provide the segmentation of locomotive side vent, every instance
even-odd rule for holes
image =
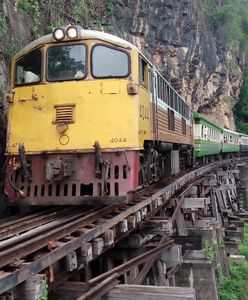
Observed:
[[[54,105],[55,113],[53,124],[70,124],[75,123],[75,104],[62,104],[60,105]]]

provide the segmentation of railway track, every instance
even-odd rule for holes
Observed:
[[[179,177],[175,177],[173,181],[164,186],[161,182],[152,186],[141,192],[136,194],[133,201],[123,206],[114,205],[84,209],[79,207],[54,208],[23,217],[18,220],[14,219],[6,223],[0,223],[0,294],[10,289],[32,276],[40,272],[71,253],[77,251],[78,261],[77,268],[82,268],[85,264],[84,256],[82,254],[82,248],[85,244],[102,239],[103,246],[100,253],[95,254],[93,248],[93,258],[99,255],[107,249],[113,247],[114,243],[139,226],[139,224],[155,215],[157,211],[161,209],[174,194],[202,177],[216,169],[227,165],[234,164],[248,160],[248,158],[236,158],[217,162],[201,167]]]
[[[40,212],[33,213],[23,216],[20,215],[12,217],[11,218],[2,220],[0,224],[0,241],[2,241],[13,236],[18,235],[35,228],[43,225],[50,222],[67,215],[71,214],[75,211],[75,207],[64,208],[60,208],[56,207],[57,208],[47,209]]]
[[[12,262],[17,258],[23,257],[48,245],[49,241],[58,240],[68,235],[73,233],[77,235],[82,234],[84,230],[94,222],[110,213],[112,213],[117,206],[109,206],[102,208],[96,208],[82,211],[78,208],[72,207],[64,210],[54,211],[49,214],[43,213],[39,216],[32,217],[19,223],[15,223],[12,227],[6,226],[3,231],[0,228],[0,238],[9,236],[9,238],[1,241],[0,246],[0,268]]]

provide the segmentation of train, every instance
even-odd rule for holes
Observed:
[[[15,55],[11,61],[10,89],[6,97],[9,104],[5,172],[5,193],[10,205],[75,205],[87,203],[105,203],[126,202],[132,199],[135,192],[167,176],[178,174],[180,170],[216,159],[248,153],[248,136],[232,132],[217,125],[198,113],[192,111],[189,106],[155,67],[137,47],[125,40],[108,33],[84,29],[78,25],[71,25],[53,29],[52,33],[36,39]]]

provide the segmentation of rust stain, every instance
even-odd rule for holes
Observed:
[[[43,107],[41,106],[33,106],[34,109],[39,110],[43,110]]]

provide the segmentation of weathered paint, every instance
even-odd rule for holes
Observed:
[[[215,155],[220,153],[222,148],[222,146],[220,143],[211,141],[205,141],[198,139],[196,140],[195,141],[195,157],[201,157],[211,155]]]

